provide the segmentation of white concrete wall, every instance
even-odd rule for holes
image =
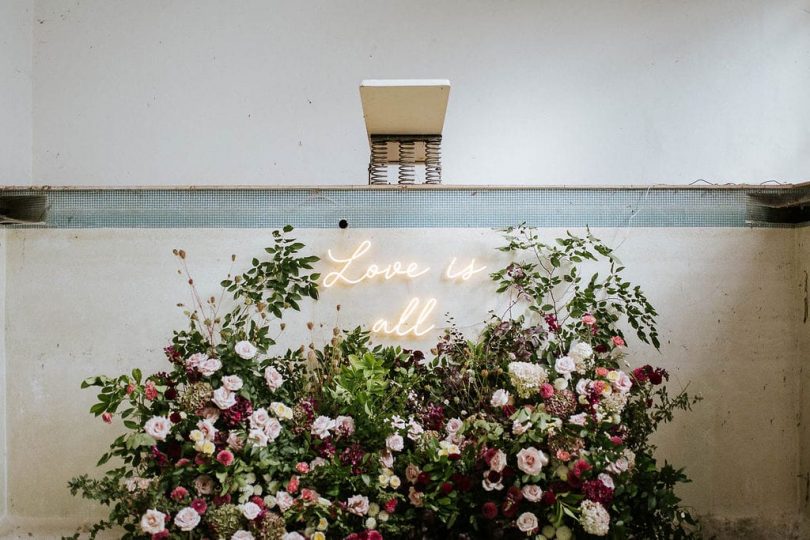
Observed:
[[[717,182],[807,181],[810,168],[810,2],[806,0],[697,0],[679,2],[576,0],[454,1],[248,1],[228,4],[217,1],[35,0],[33,154],[35,184],[318,184],[365,183],[368,153],[357,86],[363,78],[449,78],[453,84],[445,131],[445,183],[568,183],[572,184],[687,183],[702,178]]]
[[[683,415],[660,433],[661,457],[686,467],[694,482],[682,490],[686,502],[721,525],[747,523],[753,527],[720,538],[761,538],[756,531],[786,531],[795,525],[800,509],[799,377],[795,318],[800,300],[796,293],[795,234],[790,229],[636,229],[596,231],[599,236],[621,245],[619,253],[633,281],[641,283],[659,312],[663,354],[635,347],[630,362],[662,364],[671,371],[673,389],[686,384],[706,398],[691,415]],[[215,292],[234,252],[245,262],[271,241],[267,230],[129,230],[8,230],[7,289],[7,326],[9,469],[9,530],[38,537],[63,534],[98,511],[90,504],[71,498],[64,484],[72,475],[92,470],[97,457],[118,430],[86,414],[95,394],[77,388],[84,377],[101,372],[115,375],[137,366],[153,371],[165,368],[162,348],[183,319],[175,303],[189,299],[183,278],[177,276],[171,249],[182,246],[189,254],[190,266],[203,296]],[[290,322],[282,344],[290,347],[311,339],[303,323],[308,320],[326,325],[315,329],[315,336],[329,336],[336,319],[334,304],[343,304],[338,323],[347,328],[395,312],[408,296],[432,293],[440,300],[439,314],[449,311],[464,325],[486,319],[491,290],[432,280],[377,286],[325,290],[321,302]],[[415,260],[439,268],[453,253],[495,266],[499,255],[489,249],[500,241],[497,233],[486,230],[431,230],[432,247],[413,241],[413,231],[369,230],[300,230],[298,236],[319,256],[330,246],[342,252],[366,237],[375,242],[377,263],[390,259]],[[430,341],[411,344],[427,348]]]
[[[6,362],[5,351],[6,317],[5,295],[6,287],[6,255],[7,235],[5,229],[0,228],[0,524],[5,520],[7,497],[6,489],[7,485],[7,470],[6,417]]]
[[[1,0],[0,5],[0,184],[26,185],[31,183],[32,171],[32,85],[31,80],[32,58],[32,29],[33,3],[29,0]]]

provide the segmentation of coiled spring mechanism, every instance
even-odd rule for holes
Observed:
[[[388,184],[388,164],[398,164],[398,183],[404,185],[412,185],[416,183],[416,163],[425,162],[425,184],[441,184],[441,136],[397,135],[371,135],[371,155],[368,168],[369,178],[369,185],[379,185]],[[388,153],[389,143],[395,144],[398,150],[396,158],[390,158]],[[424,147],[424,160],[416,154]]]

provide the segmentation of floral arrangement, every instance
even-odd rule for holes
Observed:
[[[93,376],[81,385],[101,389],[91,412],[108,423],[122,420],[125,430],[98,463],[116,463],[99,480],[83,475],[69,482],[72,491],[111,507],[109,517],[92,527],[91,534],[117,526],[124,538],[193,538],[241,540],[483,538],[694,538],[700,533],[696,521],[679,503],[674,486],[687,480],[682,471],[657,464],[649,436],[678,409],[689,409],[695,400],[683,391],[671,398],[664,387],[668,372],[646,365],[631,369],[622,364],[627,347],[623,327],[630,328],[640,341],[658,348],[655,311],[639,288],[622,279],[623,268],[610,249],[593,237],[571,235],[544,244],[535,230],[523,226],[506,230],[504,250],[515,261],[492,275],[500,294],[509,295],[509,310],[493,317],[476,337],[466,337],[452,326],[429,353],[371,344],[367,331],[335,329],[330,342],[271,354],[270,327],[284,329],[283,311],[297,308],[304,297],[318,298],[316,257],[300,255],[305,246],[289,237],[290,227],[274,232],[274,245],[244,273],[221,282],[231,300],[201,299],[189,275],[195,302],[186,308],[190,328],[176,332],[165,352],[171,368],[145,378],[138,369],[119,377]],[[606,267],[604,275],[583,276],[585,262]],[[187,273],[185,252],[174,252]]]

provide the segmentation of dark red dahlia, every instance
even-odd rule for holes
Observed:
[[[586,498],[604,505],[609,505],[612,500],[614,490],[604,485],[599,479],[586,481],[582,485],[582,491]]]
[[[242,396],[236,396],[236,403],[231,407],[222,411],[220,417],[227,426],[233,428],[238,427],[250,417],[253,412],[252,402]]]
[[[482,515],[487,519],[494,519],[498,514],[498,508],[496,504],[492,501],[488,501],[482,505]]]
[[[442,495],[447,495],[451,493],[454,489],[453,483],[449,482],[443,482],[440,487],[439,490]]]

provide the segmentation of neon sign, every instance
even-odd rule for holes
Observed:
[[[328,260],[338,265],[337,269],[326,274],[323,280],[323,287],[330,288],[339,284],[353,286],[377,278],[387,281],[397,278],[412,281],[427,275],[432,268],[420,266],[417,262],[393,261],[384,265],[373,263],[364,266],[358,261],[368,253],[372,245],[369,240],[363,240],[349,256],[339,256],[334,254],[331,249],[327,251]],[[436,297],[423,300],[418,297],[412,297],[397,318],[392,320],[381,318],[372,324],[371,332],[400,337],[411,335],[418,337],[424,336],[437,327],[430,322],[430,318],[437,305]],[[443,273],[444,278],[466,282],[487,268],[483,265],[477,265],[474,258],[467,264],[456,268],[458,257],[453,257]]]

